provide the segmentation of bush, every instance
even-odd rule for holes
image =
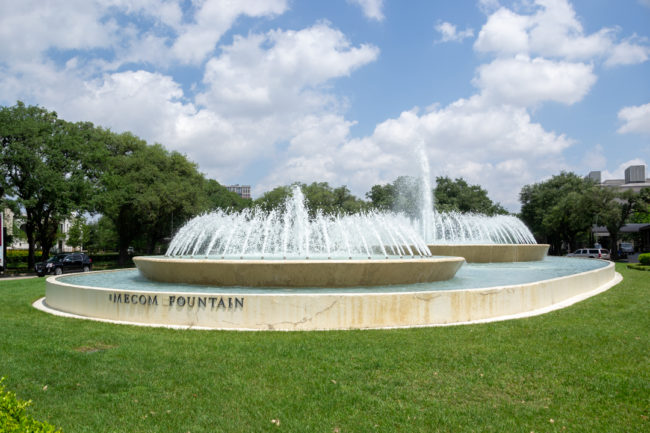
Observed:
[[[26,266],[27,261],[28,251],[26,250],[7,250],[6,261],[7,267],[21,267],[21,265]],[[41,251],[35,251],[34,254],[35,262],[41,261],[42,254]]]
[[[119,253],[96,253],[94,254],[89,254],[90,258],[92,259],[93,263],[108,262],[117,262],[119,259]]]
[[[47,423],[35,420],[32,416],[26,413],[26,409],[31,403],[31,401],[20,401],[13,392],[6,391],[2,383],[4,377],[0,379],[0,431],[7,433],[54,433],[62,431]]]
[[[640,254],[638,258],[640,263],[647,266],[650,266],[650,253],[643,253],[645,254]]]

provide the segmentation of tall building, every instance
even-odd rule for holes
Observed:
[[[586,176],[600,186],[614,188],[621,190],[631,190],[638,192],[644,188],[650,187],[650,178],[646,178],[646,169],[645,165],[637,165],[628,167],[625,171],[625,179],[613,179],[601,180],[601,171],[592,171]]]
[[[249,199],[251,198],[250,191],[250,185],[241,185],[238,184],[234,185],[227,185],[226,187],[228,190],[237,194],[241,197],[245,199]]]

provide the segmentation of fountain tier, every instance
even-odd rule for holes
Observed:
[[[461,256],[469,263],[488,263],[511,262],[521,262],[538,261],[543,260],[548,251],[549,244],[437,244],[435,245],[428,245],[431,254],[441,256]]]
[[[217,286],[274,287],[339,287],[372,286],[421,283],[445,280],[452,278],[465,260],[460,257],[433,257],[351,260],[224,260],[148,257],[135,257],[134,262],[142,274],[150,280],[160,282],[198,284]]]

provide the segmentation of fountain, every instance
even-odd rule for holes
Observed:
[[[267,287],[348,287],[422,283],[452,278],[464,260],[459,257],[432,257],[428,248],[406,217],[396,214],[373,212],[339,216],[326,216],[319,212],[313,219],[309,217],[304,197],[299,187],[294,187],[291,198],[287,200],[282,211],[247,210],[237,213],[219,211],[194,218],[179,231],[172,241],[165,257],[136,257],[134,261],[142,274],[152,281],[230,286]]]
[[[417,154],[420,168],[420,231],[432,254],[446,256],[462,256],[470,263],[519,262],[542,260],[548,251],[549,244],[537,244],[531,232],[517,217],[510,215],[489,216],[475,213],[439,212],[434,210],[428,158],[423,143],[419,142]]]
[[[72,317],[141,325],[205,329],[279,330],[359,329],[428,326],[501,320],[538,314],[566,306],[607,289],[621,280],[612,263],[596,260],[545,257],[547,245],[540,256],[526,258],[516,249],[522,246],[538,246],[524,225],[513,217],[491,217],[434,212],[430,195],[424,198],[421,218],[414,222],[402,214],[374,212],[334,216],[317,213],[310,217],[299,189],[294,189],[293,196],[282,211],[247,210],[239,213],[217,211],[193,219],[177,233],[164,257],[135,257],[138,270],[107,271],[47,278],[46,297],[34,302],[36,307],[51,313]],[[428,191],[428,162],[422,158],[421,168],[427,175],[421,177],[423,191]],[[497,248],[498,254],[488,254],[486,248]],[[447,257],[457,251],[463,254],[459,257]],[[501,262],[483,264],[478,261]]]

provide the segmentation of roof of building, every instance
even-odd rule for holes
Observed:
[[[621,227],[620,232],[623,233],[636,233],[641,230],[650,229],[650,224],[646,223],[630,223],[632,224],[627,224]],[[592,232],[596,234],[608,236],[609,233],[606,227],[602,226],[592,226]]]

